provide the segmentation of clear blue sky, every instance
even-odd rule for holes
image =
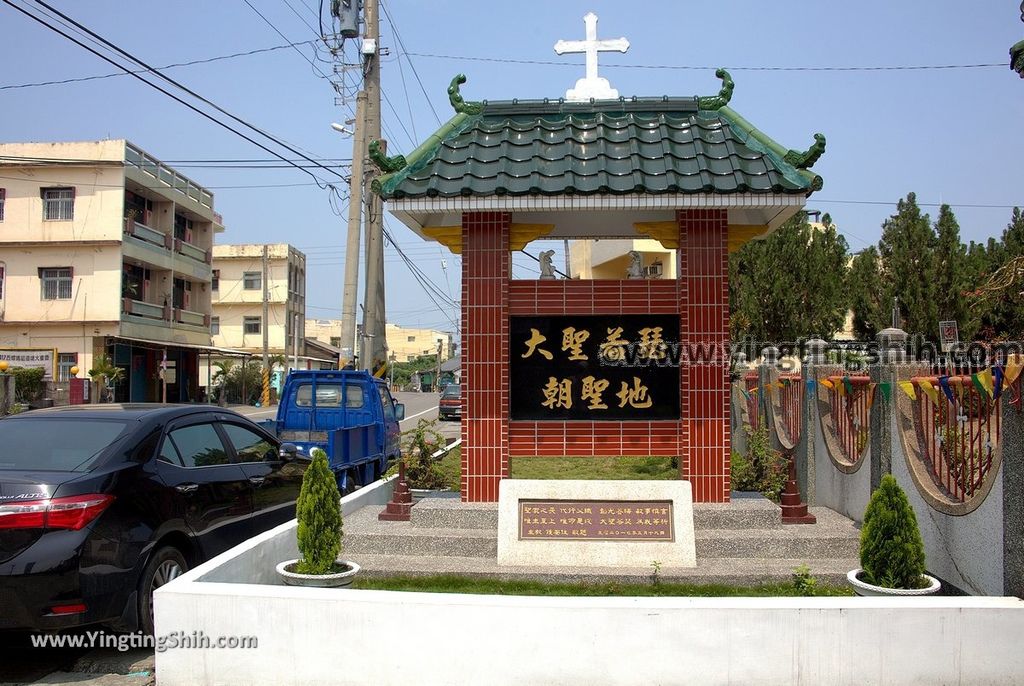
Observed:
[[[461,57],[410,57],[441,122],[451,115],[445,91],[452,74],[464,71],[470,79],[462,91],[468,99],[557,98],[582,74],[582,56],[556,57],[551,46],[559,39],[583,38],[583,13],[598,13],[600,37],[628,37],[629,53],[601,55],[601,72],[625,96],[715,94],[719,85],[712,68],[729,66],[737,86],[731,106],[786,147],[805,149],[816,131],[827,135],[829,149],[814,169],[826,179],[807,207],[830,212],[854,251],[876,240],[897,199],[914,190],[922,203],[952,203],[965,240],[982,240],[1002,232],[1013,204],[1024,205],[1021,161],[1024,157],[1024,82],[1007,68],[1009,46],[1024,37],[1018,0],[817,2],[624,2],[561,0],[487,3],[447,0],[383,0],[408,52]],[[71,84],[0,89],[0,141],[77,140],[126,137],[161,159],[265,158],[269,155],[132,78],[123,76]],[[220,242],[291,242],[309,257],[308,317],[339,316],[345,222],[333,213],[326,194],[297,170],[181,169],[214,191],[228,229]],[[353,115],[336,105],[330,87],[295,50],[286,49],[170,70],[166,72],[235,114],[320,157],[351,158],[351,142],[328,126]],[[151,2],[53,0],[51,4],[146,61],[157,66],[280,45],[286,42],[242,0]],[[116,69],[0,3],[0,86],[105,74]],[[392,28],[382,12],[383,85],[395,111],[382,105],[391,151],[406,152],[438,127],[408,60],[403,59]],[[446,315],[430,302],[391,249],[386,264],[390,322],[452,329]],[[440,288],[458,297],[459,260],[391,220],[392,233]],[[313,39],[319,0],[250,0],[291,42]],[[795,70],[791,68],[983,64],[1002,66],[967,69],[879,71]],[[280,188],[216,189],[223,186],[305,184]],[[517,257],[517,273],[524,274],[531,261]],[[786,70],[753,70],[749,67],[782,67]]]

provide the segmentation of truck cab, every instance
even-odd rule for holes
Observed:
[[[309,456],[313,448],[324,448],[343,494],[379,479],[400,453],[400,422],[405,416],[404,405],[394,401],[384,381],[365,371],[347,370],[295,370],[288,375],[282,392],[274,428],[279,439],[284,443],[294,445],[298,457]]]

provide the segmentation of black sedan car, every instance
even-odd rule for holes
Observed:
[[[236,412],[205,406],[141,405],[87,405],[31,411],[0,420],[0,629],[54,630],[99,623],[118,629],[152,631],[152,591],[201,562],[258,533],[293,518],[306,462],[297,459],[293,447],[280,445],[277,439]]]

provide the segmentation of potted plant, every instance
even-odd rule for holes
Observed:
[[[908,595],[927,595],[935,593],[940,589],[940,582],[925,573],[925,552],[915,514],[905,494],[892,475],[885,475],[872,495],[865,512],[861,531],[860,550],[860,568],[850,571],[847,576],[856,593],[861,596]]]
[[[326,451],[315,447],[311,452],[312,459],[304,475],[301,489],[297,504],[297,538],[301,559],[285,561],[277,565],[276,570],[287,585],[317,587],[336,587],[349,585],[360,569],[356,563],[337,559],[341,550],[342,520],[340,497],[335,476],[329,467]]]

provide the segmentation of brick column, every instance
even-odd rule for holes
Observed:
[[[693,486],[694,500],[698,502],[728,502],[730,498],[730,447],[728,358],[722,359],[728,346],[729,325],[728,290],[727,210],[681,210],[676,212],[680,235],[679,252],[680,340],[693,353],[709,354],[717,349],[718,356],[713,361],[692,361],[681,368],[681,443],[683,450],[680,462],[681,476],[690,480]]]
[[[462,325],[461,340],[463,413],[461,426],[462,448],[461,490],[463,501],[486,502],[497,501],[499,480],[508,476],[508,363],[509,333],[508,324],[509,236],[510,214],[501,212],[463,213],[462,226]]]

